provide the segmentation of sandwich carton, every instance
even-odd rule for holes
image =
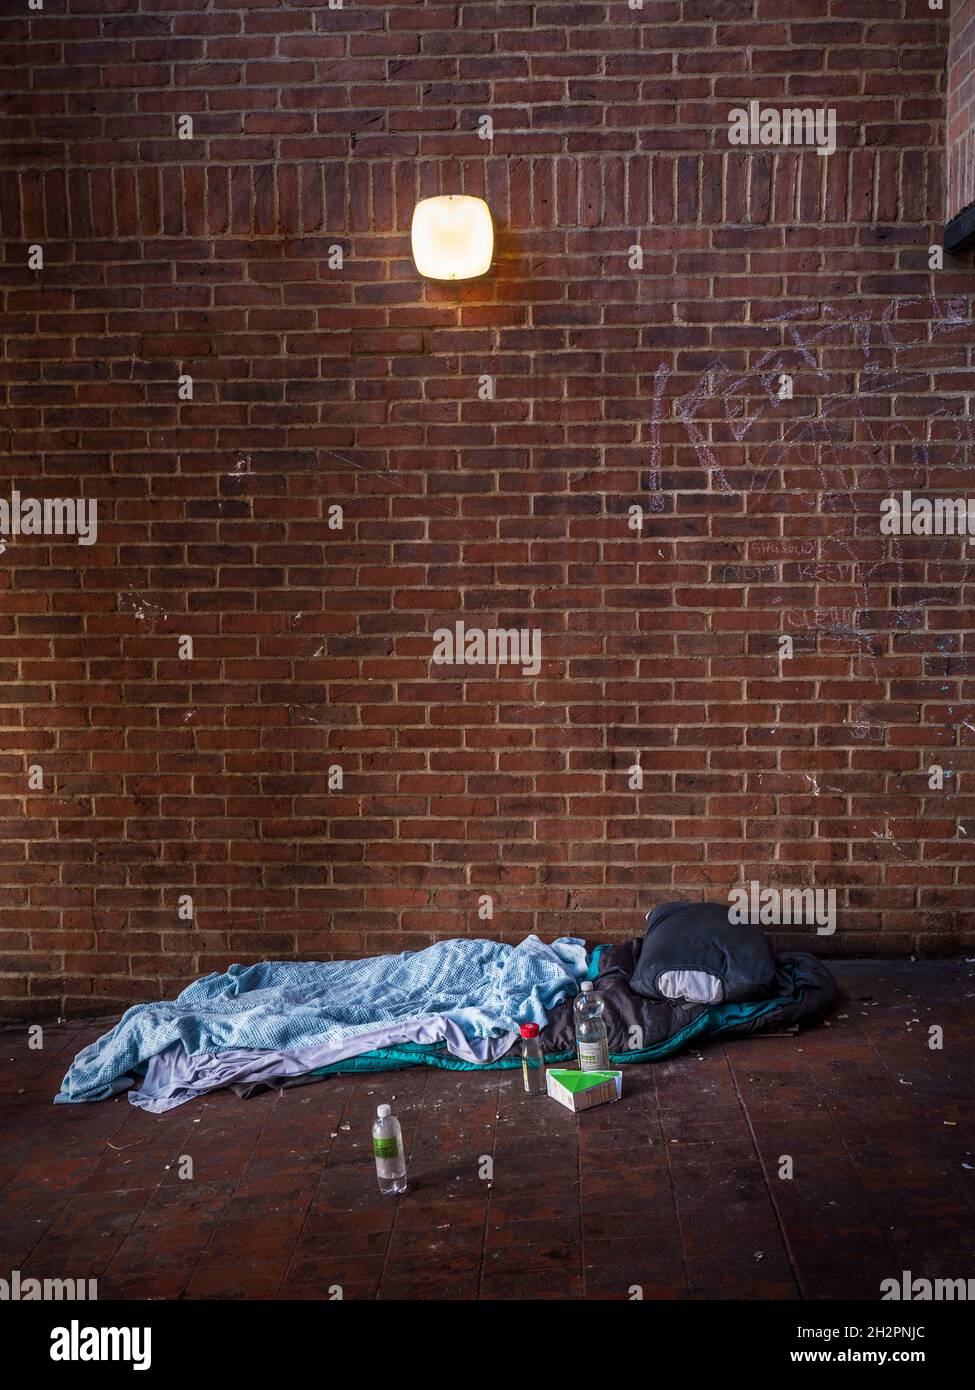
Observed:
[[[600,1104],[617,1100],[621,1097],[622,1072],[618,1070],[583,1071],[548,1067],[546,1074],[547,1094],[574,1112],[585,1110]]]

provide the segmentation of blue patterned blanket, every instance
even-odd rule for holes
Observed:
[[[349,961],[319,962],[265,962],[249,966],[232,965],[225,973],[208,975],[190,985],[176,1000],[131,1007],[114,1028],[79,1053],[65,1076],[56,1103],[95,1101],[117,1094],[129,1072],[179,1041],[190,1055],[245,1048],[287,1051],[326,1041],[346,1041],[374,1032],[378,1024],[441,1015],[454,1022],[469,1040],[499,1036],[528,1021],[544,1026],[548,1010],[577,989],[587,970],[585,942],[565,937],[548,946],[532,934],[516,946],[479,939],[452,939],[420,951]]]

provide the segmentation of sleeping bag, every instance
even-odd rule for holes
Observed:
[[[590,949],[579,938],[563,938],[549,945],[531,935],[518,945],[462,938],[436,943],[424,950],[355,961],[261,963],[198,979],[174,1001],[134,1006],[111,1031],[81,1051],[65,1077],[57,1103],[94,1101],[127,1090],[130,1103],[157,1113],[226,1085],[245,1096],[273,1087],[300,1084],[338,1072],[383,1070],[420,1065],[462,1070],[520,1066],[519,1023],[537,1021],[546,1062],[555,1064],[575,1058],[573,1002],[585,977],[604,1000],[611,1061],[616,1065],[653,1061],[713,1038],[808,1027],[826,1015],[836,998],[836,986],[827,968],[813,956],[798,952],[773,957],[759,929],[730,924],[726,908],[713,904],[673,903],[652,910],[644,938]]]
[[[622,943],[596,946],[589,955],[588,977],[603,1000],[611,1063],[616,1066],[659,1060],[706,1041],[765,1032],[788,1032],[813,1026],[828,1015],[837,998],[837,986],[826,964],[806,952],[794,952],[773,956],[758,928],[730,925],[726,908],[715,904],[663,903],[649,914],[646,936]],[[377,1071],[421,1065],[460,1070],[471,1067],[439,1043],[380,1049],[296,1077],[236,1082],[232,1089],[244,1099],[261,1093],[271,1086],[298,1086],[337,1072]],[[651,973],[676,947],[673,930],[656,935],[661,922],[671,928],[690,927],[684,959],[696,969],[705,964],[716,970],[733,996],[710,1004],[643,993]],[[575,1059],[573,995],[550,1009],[540,1037],[546,1062],[553,1065]],[[495,1068],[520,1067],[520,1049],[516,1043],[509,1052],[485,1065]],[[749,978],[754,979],[754,998],[736,997]],[[690,914],[670,909],[695,909]]]

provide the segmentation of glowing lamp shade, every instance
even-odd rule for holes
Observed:
[[[467,279],[482,275],[490,268],[493,250],[493,226],[490,211],[486,203],[477,197],[462,195],[445,195],[424,200],[416,205],[412,219],[411,236],[413,258],[418,272],[429,278],[448,281]]]

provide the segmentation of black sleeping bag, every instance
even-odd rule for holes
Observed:
[[[837,999],[837,986],[827,967],[814,956],[800,951],[773,956],[759,928],[730,924],[726,907],[716,904],[671,903],[658,906],[648,916],[648,931],[643,938],[599,948],[593,988],[603,997],[611,1058],[619,1062],[647,1060],[668,1055],[695,1041],[767,1031],[784,1031],[811,1026],[826,1016]],[[722,997],[708,1001],[666,997],[659,989],[661,977],[678,972],[710,972],[722,982]],[[546,1056],[574,1050],[573,1000],[569,999],[552,1010],[541,1036]]]

